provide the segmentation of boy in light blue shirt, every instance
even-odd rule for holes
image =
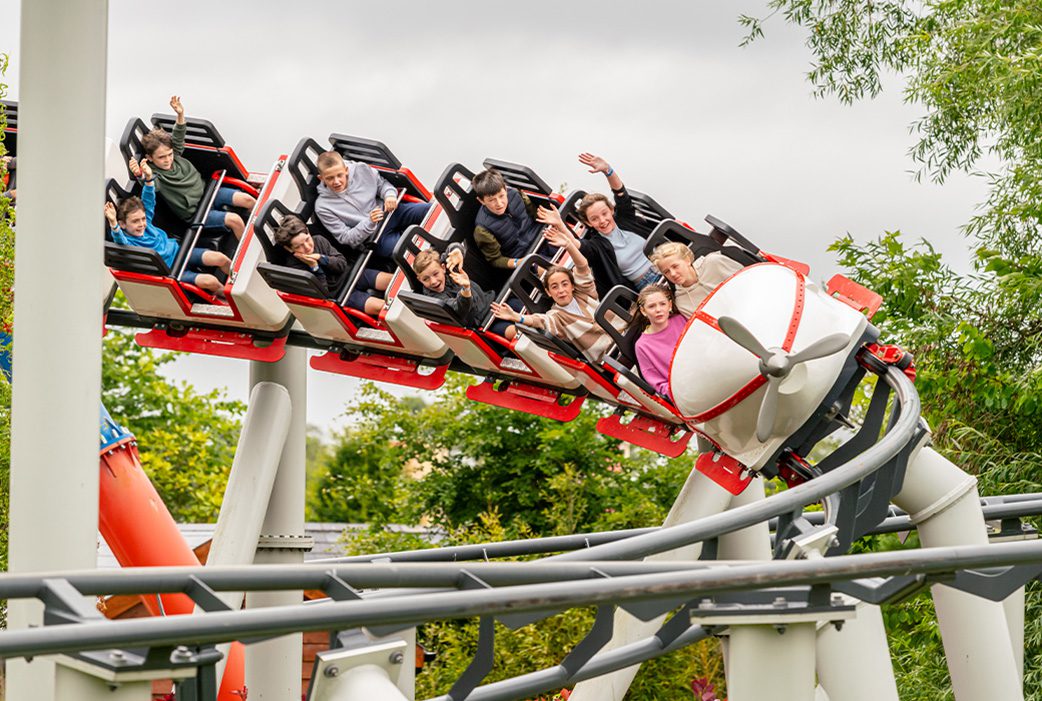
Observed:
[[[128,164],[135,177],[143,178],[142,198],[129,197],[120,202],[118,209],[110,202],[105,203],[104,211],[114,242],[121,245],[151,248],[161,257],[168,268],[172,269],[181,245],[152,223],[156,200],[153,174],[147,162],[138,163],[132,158]],[[216,276],[198,271],[198,267],[220,268],[226,275],[230,273],[231,261],[226,255],[214,250],[195,248],[191,253],[181,280],[215,295],[221,294],[223,286]]]

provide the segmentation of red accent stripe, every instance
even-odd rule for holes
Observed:
[[[731,409],[765,384],[767,380],[762,375],[758,375],[729,398],[707,411],[693,416],[684,416],[685,420],[701,423],[713,419]]]
[[[247,182],[238,178],[232,177],[226,175],[223,179],[222,184],[228,185],[239,189],[249,194],[255,198],[259,196],[259,191]],[[217,173],[214,174],[216,177]]]
[[[271,195],[272,190],[284,171],[288,157],[282,153],[278,158],[268,175],[260,194],[256,197],[257,201],[251,214],[233,260],[232,275],[237,275],[246,253],[247,248],[255,235],[254,223],[256,214]],[[266,261],[266,255],[262,255],[261,259]]]
[[[790,352],[801,320],[804,307],[806,282],[804,276],[796,271],[797,281],[796,292],[793,310],[791,316],[788,330],[782,345],[783,350]]]

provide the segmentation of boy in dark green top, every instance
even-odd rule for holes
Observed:
[[[169,102],[177,116],[172,135],[159,128],[153,129],[141,138],[146,158],[154,168],[157,192],[177,216],[186,222],[190,222],[195,215],[204,192],[204,185],[201,175],[192,163],[182,156],[186,131],[184,109],[179,96],[173,96]],[[237,239],[241,238],[246,224],[237,213],[224,211],[230,206],[252,210],[256,200],[251,195],[230,187],[220,187],[205,223],[206,228],[225,228],[231,231]]]

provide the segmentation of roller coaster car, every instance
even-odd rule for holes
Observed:
[[[492,320],[490,313],[481,329],[467,328],[437,301],[416,293],[404,299],[415,311],[428,320],[432,329],[441,336],[461,361],[476,371],[487,374],[484,381],[467,389],[470,399],[565,421],[573,419],[578,415],[585,395],[574,375],[552,360],[546,350],[524,334],[510,340],[489,331]],[[481,253],[473,237],[474,223],[480,205],[471,185],[475,173],[457,163],[446,167],[435,188],[435,195],[452,227],[451,241],[462,241],[467,244],[464,268],[471,280],[486,291],[495,291],[497,300],[504,303],[512,294],[507,270],[491,267]],[[524,193],[536,204],[561,206],[562,198],[552,192],[548,184],[529,167],[488,157],[483,163],[484,167],[498,170],[509,185]],[[448,242],[437,243],[432,237],[425,242],[411,248],[402,245],[396,260],[410,278],[416,290],[420,284],[409,268],[414,254],[428,243],[442,251]],[[538,250],[543,243],[541,238],[531,244],[528,253]]]
[[[431,330],[443,340],[461,362],[473,370],[486,376],[485,380],[467,389],[470,399],[566,421],[575,418],[585,397],[574,397],[579,384],[551,360],[547,352],[522,335],[512,341],[489,330],[492,319],[491,311],[487,312],[481,327],[472,328],[442,301],[418,292],[402,291],[397,297],[418,316],[424,319]],[[417,227],[412,227],[399,242],[395,252],[395,259],[415,291],[423,288],[411,266],[412,260],[419,251],[429,248],[442,253],[452,241],[431,237]],[[467,258],[463,269],[470,275],[469,265],[474,260]]]
[[[668,400],[660,396],[631,369],[635,363],[633,348],[637,333],[623,330],[631,318],[631,306],[627,301],[636,298],[628,288],[618,285],[600,302],[594,318],[616,344],[602,362],[592,362],[572,344],[544,331],[519,326],[520,333],[546,351],[552,360],[571,375],[590,396],[615,407],[615,413],[598,421],[598,430],[605,434],[674,458],[683,453],[691,436],[678,413]],[[523,301],[528,312],[545,312],[553,302],[541,291],[539,271],[550,263],[536,256],[529,256],[511,279],[511,287]],[[636,414],[628,421],[624,421],[627,411]]]
[[[12,101],[0,100],[6,120],[3,143],[7,155],[16,156],[17,152],[18,124],[18,102]],[[16,188],[16,171],[7,171],[0,183],[0,193]]]
[[[281,265],[283,252],[272,246],[268,252],[268,262],[260,265],[260,272],[288,306],[308,333],[332,347],[328,352],[310,360],[315,369],[425,389],[434,389],[442,385],[451,357],[448,347],[397,298],[406,280],[396,272],[385,294],[385,305],[377,317],[346,306],[346,300],[360,283],[365,268],[379,268],[383,264],[374,260],[372,252],[382,232],[361,253],[338,243],[313,215],[318,183],[317,157],[325,150],[313,139],[303,138],[293,151],[287,167],[297,187],[289,202],[275,201],[258,214],[257,220],[269,243],[283,217],[292,212],[305,221],[313,235],[323,236],[352,262],[352,269],[334,298],[329,298],[310,273]],[[367,163],[398,188],[400,198],[406,201],[429,202],[430,192],[381,142],[333,133],[329,138],[331,146],[349,160]],[[435,206],[425,219],[430,227],[439,217],[440,210]]]
[[[255,234],[253,216],[244,217],[246,228],[237,246],[231,236],[223,237],[233,267],[225,285],[223,302],[180,280],[192,248],[201,245],[222,248],[222,240],[205,237],[203,224],[219,188],[226,184],[254,195],[258,208],[280,188],[285,190],[283,171],[287,157],[281,155],[262,182],[248,173],[210,122],[190,118],[183,155],[197,167],[208,186],[195,215],[187,225],[173,215],[158,198],[154,223],[180,242],[180,250],[172,271],[141,249],[106,244],[106,262],[133,310],[153,325],[152,331],[136,336],[141,345],[181,351],[272,362],[282,357],[292,318],[288,309],[257,273],[256,265],[265,258],[263,244]],[[123,161],[142,156],[141,137],[149,130],[140,119],[130,119],[119,143]],[[136,184],[124,189],[110,178],[107,195],[114,199],[139,191]],[[154,115],[153,124],[171,127],[173,116]]]

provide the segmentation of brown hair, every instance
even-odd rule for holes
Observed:
[[[585,224],[589,224],[586,214],[587,210],[597,202],[603,202],[614,212],[614,204],[610,201],[606,195],[599,193],[588,193],[582,198],[577,206],[577,213],[581,221]]]
[[[343,157],[339,152],[332,150],[321,153],[318,157],[316,163],[317,168],[320,173],[324,171],[339,165],[344,165],[344,161]]]
[[[544,290],[548,292],[548,286],[551,276],[558,273],[564,273],[568,278],[574,287],[575,283],[574,276],[572,270],[559,265],[552,265],[547,269],[542,278],[542,283]]]
[[[502,175],[496,169],[486,169],[476,174],[471,181],[472,188],[477,196],[481,199],[495,195],[506,188],[506,183]]]
[[[631,311],[632,318],[630,322],[627,326],[627,330],[638,328],[641,330],[645,329],[650,323],[643,311],[644,306],[652,295],[658,293],[664,294],[669,301],[671,306],[671,316],[680,313],[677,307],[673,290],[661,283],[653,283],[643,288],[638,294],[634,305]]]
[[[657,245],[650,257],[651,262],[656,265],[662,259],[673,256],[678,256],[690,262],[694,262],[694,253],[689,247],[681,243],[672,241]]]
[[[429,248],[419,252],[415,257],[412,263],[412,270],[418,275],[432,265],[441,263],[440,256],[437,251]]]
[[[129,215],[138,210],[147,211],[142,200],[136,196],[132,196],[123,199],[117,207],[117,220],[124,223]]]
[[[173,149],[173,143],[171,135],[161,128],[157,127],[144,134],[141,139],[141,144],[146,156],[151,157],[160,146],[165,146]]]
[[[286,215],[283,219],[274,233],[274,241],[276,245],[280,245],[288,249],[293,238],[302,233],[307,233],[308,230],[304,222],[298,217],[294,215]]]

